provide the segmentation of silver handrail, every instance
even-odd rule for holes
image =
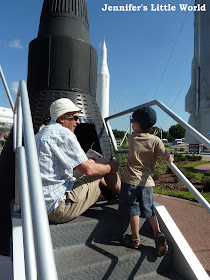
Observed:
[[[13,100],[12,100],[10,92],[5,79],[1,66],[0,64],[0,74],[2,81],[3,84],[7,95],[12,109],[14,109],[14,107]]]
[[[200,142],[204,144],[209,150],[210,148],[210,141],[199,132],[186,122],[170,109],[168,107],[158,100],[156,100],[136,106],[129,109],[116,114],[110,116],[104,119],[110,138],[111,139],[115,154],[116,153],[126,153],[129,151],[127,150],[118,150],[113,132],[109,123],[109,120],[134,112],[136,110],[145,106],[151,106],[156,105],[158,106],[164,111],[172,118],[176,121],[183,127]],[[191,183],[177,167],[172,163],[168,163],[169,168],[173,171],[182,182],[195,197],[208,212],[210,213],[210,205],[206,200],[197,190]]]
[[[176,166],[174,163],[166,163],[169,167],[174,173],[188,189],[195,197],[203,206],[210,214],[210,205],[207,201],[199,192],[192,184],[183,174]]]
[[[9,101],[14,113],[13,122],[13,149],[15,153],[15,199],[14,210],[18,212],[21,204],[23,235],[25,262],[25,271],[27,280],[37,279],[37,273],[40,280],[58,280],[53,250],[46,207],[43,192],[39,166],[35,140],[27,89],[25,81],[20,81],[16,100],[14,106],[1,66],[0,67],[0,75],[8,97]],[[22,146],[23,136],[24,131],[24,143],[25,147]]]
[[[19,176],[18,176],[20,188],[21,202],[21,211],[22,221],[23,235],[24,251],[25,269],[26,279],[35,280],[37,280],[37,266],[35,252],[34,240],[32,220],[31,211],[30,198],[28,182],[27,167],[26,165],[25,150],[23,146],[17,148],[19,172]]]
[[[54,257],[53,249],[50,232],[48,219],[44,197],[43,193],[42,184],[35,141],[33,128],[30,108],[27,89],[25,81],[21,80],[19,84],[18,97],[20,96],[21,100],[22,110],[24,141],[26,160],[25,163],[20,163],[18,167],[21,168],[21,167],[25,169],[24,165],[26,163],[27,169],[28,177],[28,181],[30,197],[32,218],[33,230],[34,234],[35,248],[37,264],[38,278],[41,280],[58,280]],[[24,160],[24,156],[22,151],[19,151],[22,160]],[[21,190],[28,187],[21,184]],[[18,176],[25,176],[25,174],[19,173]],[[16,134],[21,136],[21,130]],[[28,232],[29,230],[28,225],[25,231]],[[30,268],[27,268],[30,272],[31,267],[28,267]],[[23,224],[27,223],[26,219]],[[19,106],[18,102],[17,104],[18,108]],[[23,149],[21,145],[21,150]],[[32,247],[34,245],[29,245]]]

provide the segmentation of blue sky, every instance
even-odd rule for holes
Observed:
[[[157,99],[161,101],[186,121],[188,120],[189,114],[185,112],[185,98],[191,82],[191,64],[194,50],[194,33],[193,26],[194,16],[193,12],[180,12],[179,3],[194,4],[194,0],[132,0],[128,1],[122,0],[87,0],[90,28],[90,42],[97,49],[99,64],[102,44],[105,37],[108,53],[108,64],[110,75],[110,114],[114,114],[132,107]],[[0,36],[0,62],[9,88],[15,99],[15,91],[19,80],[27,80],[28,45],[37,35],[43,0],[15,1],[8,0],[1,3],[0,18],[1,27]],[[104,3],[112,6],[130,4],[147,6],[149,11],[131,12],[114,12],[109,11],[103,12]],[[158,117],[157,125],[167,131],[171,125],[176,123],[155,107]],[[176,12],[166,11],[159,12],[150,10],[151,4],[170,4],[176,6]],[[129,125],[128,116],[111,122],[112,127],[121,130],[126,130]],[[10,106],[0,79],[0,106],[6,107]]]

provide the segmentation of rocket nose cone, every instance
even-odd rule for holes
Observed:
[[[86,1],[76,0],[59,0],[55,1],[49,0],[44,0],[40,21],[38,37],[45,36],[60,36],[75,37],[79,39],[83,40],[89,43],[89,25],[87,8]]]

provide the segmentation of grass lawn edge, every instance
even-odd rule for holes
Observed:
[[[196,202],[199,202],[196,199],[190,192],[177,190],[168,190],[162,189],[158,187],[154,187],[154,193],[159,194],[175,197],[184,199]],[[206,199],[209,204],[210,202],[210,193],[206,193],[202,192],[201,195]]]

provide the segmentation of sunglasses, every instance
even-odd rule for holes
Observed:
[[[79,120],[79,116],[75,116],[71,114],[67,113],[65,115],[73,117],[73,118],[75,121]]]
[[[136,120],[132,119],[130,119],[130,122],[133,123],[138,122]]]

